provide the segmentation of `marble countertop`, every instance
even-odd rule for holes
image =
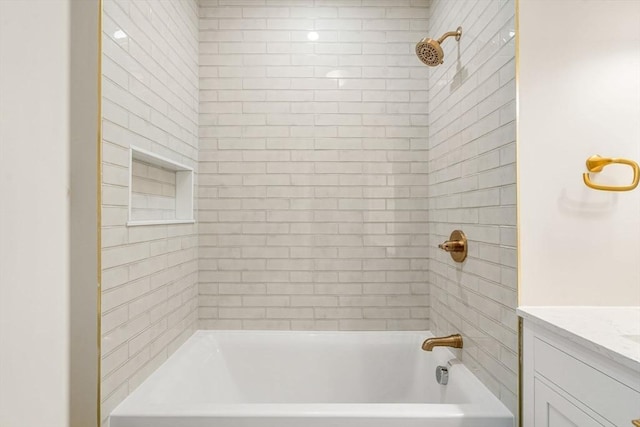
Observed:
[[[640,371],[640,307],[598,307],[566,306],[553,307],[533,306],[522,306],[517,309],[517,314],[527,320],[540,325],[552,331],[557,334],[588,348],[602,355],[634,370]]]

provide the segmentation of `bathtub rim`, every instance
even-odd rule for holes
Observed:
[[[351,335],[366,336],[405,336],[426,339],[434,336],[431,331],[319,331],[297,330],[196,330],[182,345],[157,368],[109,414],[109,418],[152,417],[164,418],[179,417],[190,417],[233,418],[239,417],[252,418],[297,418],[301,417],[320,418],[401,418],[405,419],[424,418],[440,418],[447,419],[460,417],[512,419],[516,418],[508,409],[463,363],[456,364],[451,368],[464,370],[473,383],[470,387],[484,389],[479,399],[471,403],[287,403],[222,403],[156,404],[139,401],[134,394],[173,357],[183,351],[196,340],[206,335],[245,335],[249,336],[257,334],[269,336],[293,335],[304,336],[338,336],[347,337]],[[440,353],[448,353],[446,359],[460,360],[455,356],[462,351],[446,348],[437,348]]]

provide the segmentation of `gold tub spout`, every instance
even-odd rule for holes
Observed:
[[[454,334],[449,336],[443,337],[437,337],[429,338],[424,341],[422,345],[422,350],[427,351],[432,351],[433,348],[437,346],[443,346],[455,348],[463,348],[463,340],[461,334]]]

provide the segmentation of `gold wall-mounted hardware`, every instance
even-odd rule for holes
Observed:
[[[422,345],[422,350],[427,351],[432,351],[433,348],[439,346],[443,346],[455,348],[463,348],[463,340],[461,334],[454,334],[444,337],[437,337],[429,338],[424,341]]]
[[[462,27],[458,27],[455,31],[448,32],[441,36],[437,41],[430,38],[424,38],[417,43],[415,49],[416,54],[423,63],[429,66],[436,66],[443,63],[444,53],[441,45],[446,38],[451,37],[455,37],[455,41],[459,41],[462,35]]]
[[[441,244],[438,245],[439,248],[449,252],[453,260],[457,262],[462,262],[466,259],[468,246],[467,243],[467,239],[464,233],[460,230],[454,230],[451,234],[449,239]]]
[[[457,27],[456,31],[451,31],[444,34],[437,40],[438,44],[442,44],[443,41],[449,37],[455,37],[455,41],[459,41],[462,35],[462,27],[460,26],[458,27]]]
[[[589,172],[583,174],[584,183],[589,187],[593,189],[605,191],[630,191],[635,189],[638,185],[640,181],[640,169],[639,164],[629,159],[619,158],[604,158],[598,155],[595,155],[588,158],[586,162],[586,167]],[[604,168],[611,164],[622,164],[630,166],[633,170],[633,179],[631,185],[621,186],[612,186],[595,184],[590,179],[589,173],[596,173],[601,172]]]
[[[640,419],[636,419],[638,420],[633,420],[631,421],[632,425],[636,427],[640,427]]]

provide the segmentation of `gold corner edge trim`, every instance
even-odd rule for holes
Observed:
[[[104,5],[103,0],[98,0],[98,20],[97,24],[98,30],[97,80],[97,156],[97,175],[96,179],[97,193],[96,201],[97,219],[97,296],[96,300],[97,332],[96,336],[97,342],[97,365],[96,416],[96,426],[100,427],[102,422],[101,401],[101,366],[102,346],[101,331],[102,309],[102,210],[102,106],[102,65],[103,45],[102,41],[103,25],[103,17]]]
[[[518,394],[518,414],[516,422],[518,427],[523,427],[523,411],[524,407],[523,392],[524,387],[523,382],[523,357],[524,359],[523,350],[524,341],[523,332],[523,318],[518,315],[518,388],[517,386]]]
[[[520,97],[520,9],[520,0],[515,0],[515,74],[516,96],[516,139],[515,143],[516,159],[516,228],[517,270],[517,284],[516,288],[517,298],[517,304],[519,305],[521,301],[521,264],[522,260],[521,253],[521,211],[520,207],[521,197],[520,184],[521,186],[520,173],[520,151],[519,147],[520,143],[520,106],[521,102]]]
[[[516,140],[515,144],[516,160],[516,266],[517,270],[516,279],[516,309],[521,303],[522,263],[521,248],[521,199],[520,184],[521,186],[520,173],[520,106],[521,102],[520,95],[520,15],[520,0],[515,0],[515,75],[516,97]],[[517,388],[518,394],[517,399],[518,411],[516,423],[517,427],[523,427],[523,411],[524,407],[523,394],[523,319],[517,315],[518,323],[518,381]]]

